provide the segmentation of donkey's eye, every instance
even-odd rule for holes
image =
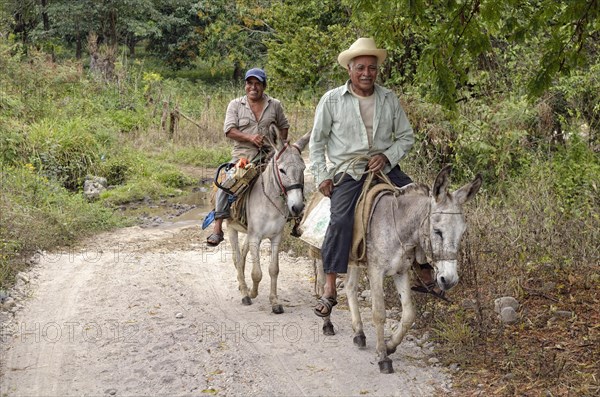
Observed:
[[[286,175],[286,174],[285,170],[281,169],[279,169],[279,172],[284,175]]]
[[[434,229],[434,233],[441,238],[443,237],[442,231],[438,229]]]

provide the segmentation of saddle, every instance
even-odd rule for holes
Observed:
[[[360,264],[366,264],[367,259],[366,254],[366,236],[373,209],[381,197],[387,194],[391,194],[396,191],[395,187],[387,183],[377,183],[369,186],[364,194],[362,194],[357,203],[355,209],[355,218],[353,228],[353,239],[350,254],[350,259]]]
[[[373,209],[382,196],[396,191],[395,187],[387,183],[382,183],[370,184],[365,185],[364,189],[355,207],[355,218],[353,228],[353,239],[351,246],[350,259],[358,263],[366,263],[366,248],[365,239]],[[313,195],[305,211],[301,224],[301,234],[300,238],[315,248],[320,249],[329,220],[329,205],[324,205],[321,201],[326,198],[320,192],[316,191]]]
[[[260,174],[260,172],[247,182],[247,188],[243,190],[240,194],[236,196],[236,200],[231,203],[230,212],[230,221],[234,221],[240,225],[245,229],[247,229],[247,220],[246,211],[249,194],[257,179]]]
[[[246,211],[248,203],[249,193],[251,192],[254,185],[266,167],[267,163],[260,163],[256,164],[250,163],[251,166],[247,166],[240,172],[236,171],[236,175],[232,178],[224,183],[223,186],[227,185],[232,186],[227,189],[224,189],[226,192],[236,198],[231,202],[230,213],[230,221],[236,222],[245,229],[247,229],[247,220]]]

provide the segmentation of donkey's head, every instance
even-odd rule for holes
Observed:
[[[304,176],[305,164],[301,152],[308,141],[307,137],[311,133],[307,133],[294,144],[283,143],[281,139],[277,140],[277,145],[276,152],[273,159],[274,163],[274,173],[291,215],[294,216],[299,216],[302,212],[304,208]]]
[[[433,263],[437,283],[442,290],[448,290],[459,282],[457,261],[460,241],[466,229],[466,224],[463,213],[462,205],[475,196],[482,184],[481,176],[477,175],[474,180],[453,192],[448,192],[449,176],[452,166],[446,166],[440,172],[436,178],[430,199],[431,203],[429,221],[429,228],[426,232],[430,245],[426,251]]]

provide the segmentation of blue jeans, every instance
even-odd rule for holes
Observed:
[[[229,195],[221,189],[217,189],[215,200],[215,219],[226,219],[230,217],[230,210],[231,204],[228,199]]]
[[[335,175],[334,180],[336,184],[334,187],[331,198],[331,215],[330,220],[321,249],[322,260],[325,273],[347,273],[348,261],[352,242],[355,206],[361,193],[364,182],[367,176],[367,173],[358,181],[346,174],[341,173]],[[387,175],[393,184],[399,187],[412,183],[412,180],[401,170],[399,166],[395,166]],[[342,177],[341,181],[337,181]]]

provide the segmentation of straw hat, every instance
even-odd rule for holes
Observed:
[[[371,38],[360,38],[351,45],[349,49],[341,52],[338,57],[338,61],[341,66],[347,69],[350,61],[354,58],[360,56],[373,56],[377,57],[379,66],[385,61],[388,52],[384,49],[378,49],[373,39]]]

